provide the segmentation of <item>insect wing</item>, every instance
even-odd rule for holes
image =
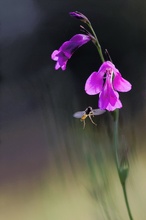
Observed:
[[[94,115],[100,115],[104,113],[105,111],[106,110],[97,109],[93,109],[92,111]]]
[[[77,118],[81,118],[85,113],[84,111],[77,111],[79,112],[75,112],[73,115],[73,117]]]

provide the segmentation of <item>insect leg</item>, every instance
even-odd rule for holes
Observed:
[[[85,128],[85,124],[86,124],[84,119],[83,122],[83,130]]]
[[[96,122],[95,124],[91,117],[94,115],[90,114],[89,113],[89,117],[92,123],[97,126]]]

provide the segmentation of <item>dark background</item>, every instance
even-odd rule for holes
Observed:
[[[72,141],[77,136],[72,136],[76,126],[81,130],[83,125],[79,123],[71,116],[74,112],[85,109],[90,104],[93,108],[97,108],[98,96],[88,96],[84,91],[84,85],[86,80],[91,73],[99,68],[101,62],[95,47],[92,43],[88,43],[79,49],[68,62],[66,71],[54,71],[55,62],[50,57],[53,50],[58,49],[63,42],[69,39],[75,34],[80,33],[79,21],[70,17],[68,12],[77,10],[86,15],[91,21],[103,49],[108,49],[113,61],[122,74],[124,78],[130,81],[133,87],[131,92],[121,94],[121,99],[123,103],[123,108],[121,112],[122,117],[133,123],[131,124],[138,129],[140,134],[144,136],[145,132],[145,110],[146,92],[145,85],[146,81],[145,77],[146,69],[146,2],[135,0],[79,0],[52,0],[1,0],[0,7],[1,32],[0,37],[1,54],[0,81],[0,130],[1,134],[0,157],[0,184],[11,184],[21,179],[27,181],[34,179],[50,166],[58,151],[62,155],[64,154],[61,146],[71,147]]]

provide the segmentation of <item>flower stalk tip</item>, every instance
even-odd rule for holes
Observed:
[[[70,16],[80,20],[81,21],[87,24],[90,24],[90,22],[87,17],[83,14],[77,11],[73,12],[69,12]]]

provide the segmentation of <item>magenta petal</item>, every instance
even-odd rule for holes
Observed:
[[[109,111],[113,111],[118,108],[121,108],[122,106],[122,104],[120,100],[119,101],[119,96],[118,92],[117,92],[114,90],[110,81],[111,81],[110,77],[109,76],[106,80],[103,90],[100,94],[99,97],[99,108],[102,109],[107,109]]]
[[[119,108],[117,109],[122,108],[122,104],[120,100],[121,99],[117,99],[117,102],[115,104],[115,109],[117,108]]]
[[[114,64],[113,63],[109,61],[105,61],[105,63],[104,61],[99,70],[100,71],[106,71],[110,69],[110,70],[114,70],[112,71],[114,72],[118,70],[116,69]]]
[[[102,89],[103,85],[103,74],[105,73],[99,72],[93,72],[89,77],[86,82],[85,86],[85,90],[87,94],[92,95],[94,95],[100,93]]]
[[[91,40],[89,36],[84,34],[78,34],[74,35],[69,41],[64,42],[60,48],[59,47],[59,51],[62,51],[65,55],[69,59],[76,50],[80,47],[85,44],[89,41]]]
[[[58,70],[60,67],[59,63],[57,62],[56,61],[55,70]]]
[[[73,36],[70,40],[63,43],[59,49],[60,50],[55,50],[51,55],[52,60],[57,61],[55,68],[56,70],[60,68],[63,70],[67,69],[66,68],[67,61],[68,61],[76,50],[80,47],[85,44],[89,41],[91,40],[90,36],[83,34],[77,34]]]
[[[104,80],[104,76],[106,72],[107,67],[112,64],[111,62],[107,61],[108,62],[104,62],[99,69],[98,72],[93,72],[89,77],[86,82],[85,86],[85,90],[87,94],[92,95],[94,95],[100,93],[102,91]]]
[[[114,65],[109,61],[107,61],[103,63],[100,67],[98,71],[98,72],[102,72],[106,73],[107,69],[114,67]]]
[[[65,62],[61,67],[62,70],[65,70],[66,68],[66,66],[67,62]]]
[[[102,91],[99,96],[99,108],[102,109],[107,109],[107,107],[110,103],[111,106],[114,106],[116,103],[118,98],[117,97],[117,93],[115,92],[108,94],[108,92]]]
[[[108,104],[109,104],[108,99],[105,99],[102,92],[99,94],[99,99],[98,104],[99,108],[103,110],[107,108]]]
[[[113,106],[114,106],[116,102],[119,97],[119,94],[115,91],[113,89],[112,85],[110,81],[111,81],[110,77],[107,77],[104,87],[101,93],[100,92],[99,101],[99,107],[102,109],[106,109],[109,104]]]
[[[63,54],[65,53],[61,52],[59,54],[58,61],[60,66],[63,66],[68,60],[68,58]]]
[[[52,52],[54,53],[51,54],[51,59],[55,61],[59,60],[58,59],[58,56],[56,56],[60,53],[58,52],[60,51],[56,50]]]
[[[114,104],[113,106],[110,102],[108,102],[107,98],[106,100],[104,99],[103,98],[100,94],[99,99],[99,108],[101,109],[105,109],[109,111],[113,111],[118,108],[118,109],[121,108],[122,108],[122,104],[118,97],[117,95],[117,99],[115,103]]]
[[[128,81],[123,78],[119,72],[116,72],[115,75],[113,82],[113,86],[115,90],[122,92],[126,92],[130,90],[131,90],[132,86]]]
[[[81,46],[91,40],[90,36],[83,34],[77,34],[73,36],[70,40],[71,42],[75,42],[78,43],[79,46]]]
[[[122,108],[122,104],[120,100],[118,98],[117,100],[114,106],[112,106],[111,104],[107,104],[109,105],[105,108],[109,111],[113,111],[118,108],[118,109],[121,108]]]

